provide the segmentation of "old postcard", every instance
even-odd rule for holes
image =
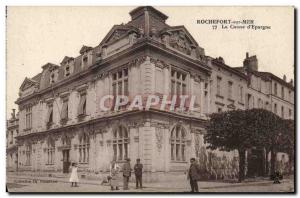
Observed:
[[[293,6],[277,7],[224,7],[161,7],[157,6],[119,7],[24,7],[8,6],[6,24],[7,118],[6,145],[6,188],[9,193],[36,192],[64,192],[127,193],[174,192],[178,193],[217,192],[257,192],[273,193],[280,192],[291,193],[295,191],[295,135],[294,40],[294,18],[295,10]]]

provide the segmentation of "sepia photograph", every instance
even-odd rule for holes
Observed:
[[[36,193],[187,193],[295,193],[296,152],[295,125],[296,110],[295,105],[295,6],[284,6],[6,6],[6,147],[6,190],[9,194]]]

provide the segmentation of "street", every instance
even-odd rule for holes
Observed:
[[[145,183],[143,189],[135,189],[135,185],[132,181],[129,185],[130,189],[128,190],[124,190],[121,188],[117,191],[111,191],[110,186],[106,185],[101,185],[99,181],[95,181],[83,180],[79,183],[79,187],[71,187],[69,182],[67,178],[51,178],[47,177],[33,178],[28,177],[16,176],[9,175],[7,179],[7,188],[9,192],[189,192],[190,190],[189,184],[187,180],[177,181],[171,182]],[[205,181],[198,182],[200,192],[293,192],[294,188],[293,179],[284,179],[281,184],[273,184],[272,181],[266,180],[262,180],[250,182],[236,183]]]

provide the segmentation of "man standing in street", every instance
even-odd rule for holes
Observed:
[[[200,175],[199,177],[199,172],[200,168],[198,164],[196,162],[195,158],[191,158],[190,161],[191,164],[188,172],[188,179],[190,179],[191,192],[199,192],[198,187],[198,185],[197,180],[198,182]]]
[[[129,179],[131,175],[131,171],[130,160],[131,159],[127,158],[125,164],[123,166],[123,188],[124,190],[128,190],[129,189],[128,186]]]
[[[136,163],[134,167],[134,169],[136,180],[136,188],[138,189],[139,187],[142,188],[142,172],[143,166],[140,162],[140,161],[139,157],[136,161]]]

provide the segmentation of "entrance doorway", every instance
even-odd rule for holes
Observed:
[[[248,158],[248,176],[251,177],[263,176],[264,174],[264,153],[262,149],[251,149],[251,153]]]
[[[70,161],[70,149],[64,149],[66,150],[62,150],[63,158],[63,173],[69,173]]]

